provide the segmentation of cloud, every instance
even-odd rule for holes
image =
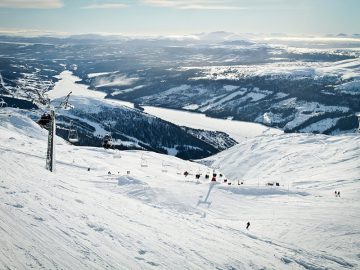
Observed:
[[[247,7],[241,6],[238,1],[230,0],[142,0],[142,4],[153,6],[173,8],[180,9],[184,9],[211,10],[234,10],[247,9]]]
[[[63,4],[61,0],[0,0],[0,9],[1,7],[14,8],[24,8],[43,9],[52,9],[59,8],[63,7]]]
[[[128,6],[127,4],[119,3],[103,3],[101,4],[94,4],[82,7],[84,9],[114,9],[127,8]]]
[[[46,30],[34,29],[26,29],[6,28],[1,28],[0,26],[0,35],[20,36],[29,37],[49,36],[67,36],[72,35],[68,32],[63,32]]]

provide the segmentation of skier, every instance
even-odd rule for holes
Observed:
[[[246,230],[247,229],[248,231],[250,224],[250,222],[247,222]]]
[[[335,192],[335,196],[336,198],[338,194],[336,190]]]
[[[338,196],[339,198],[340,196],[340,191],[337,192]]]

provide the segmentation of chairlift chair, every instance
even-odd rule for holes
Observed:
[[[179,165],[177,165],[177,174],[180,175],[183,173],[181,171]]]
[[[166,163],[162,162],[162,172],[168,172],[167,168],[166,168],[168,165]]]
[[[43,114],[39,120],[37,122],[39,125],[46,129],[49,129],[50,125],[52,118],[51,120],[51,115],[48,113],[43,113]]]
[[[80,142],[79,141],[79,139],[77,131],[74,129],[70,129],[69,132],[68,138],[69,142],[74,143]]]
[[[143,154],[141,157],[141,167],[148,167],[147,159],[143,157],[145,156]]]
[[[71,120],[70,125],[68,136],[68,141],[72,143],[76,143],[79,142],[79,139],[77,131],[74,127],[73,129],[73,123]]]

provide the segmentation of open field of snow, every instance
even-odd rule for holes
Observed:
[[[0,269],[262,269],[358,269],[360,265],[360,221],[358,215],[360,210],[359,177],[359,137],[353,136],[330,137],[303,134],[291,135],[271,135],[254,138],[204,161],[233,181],[233,185],[222,184],[211,185],[203,175],[213,170],[206,166],[159,154],[136,151],[125,151],[121,152],[96,148],[71,146],[57,137],[56,149],[57,165],[55,174],[45,170],[46,132],[29,119],[12,109],[2,109],[0,116]],[[281,187],[267,187],[262,184],[272,180],[280,181]],[[334,197],[334,190],[342,190],[341,198]],[[236,185],[238,179],[245,179],[245,185]],[[194,178],[195,173],[203,174],[198,182]],[[182,175],[185,169],[191,173],[187,178]],[[252,222],[248,231],[244,228],[248,221]]]

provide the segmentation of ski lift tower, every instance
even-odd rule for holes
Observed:
[[[55,147],[56,127],[56,118],[55,109],[59,109],[62,108],[67,109],[71,108],[71,106],[68,102],[70,96],[72,92],[70,92],[64,99],[60,104],[59,106],[55,107],[51,106],[50,113],[50,121],[48,137],[47,151],[46,162],[46,169],[50,171],[50,172],[54,172],[55,170],[55,166],[56,162],[55,157]]]
[[[56,128],[56,124],[55,113],[54,109],[51,109],[50,112],[51,119],[50,122],[48,137],[47,153],[46,164],[46,169],[52,172],[56,171],[55,170],[55,144]]]
[[[358,124],[359,122],[358,127],[358,133],[360,133],[360,113],[359,111],[356,115],[358,119]]]

